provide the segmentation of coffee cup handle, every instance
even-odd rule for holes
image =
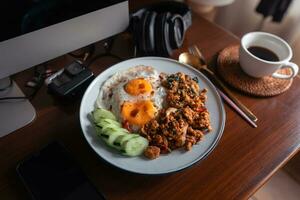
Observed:
[[[275,72],[272,76],[272,77],[277,78],[286,79],[290,79],[294,77],[298,74],[299,69],[298,65],[292,62],[288,62],[284,64],[280,67],[280,69],[289,68],[292,70],[292,74],[290,75],[278,74],[280,73]]]

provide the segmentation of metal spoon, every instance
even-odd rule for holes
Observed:
[[[248,116],[251,120],[255,122],[257,121],[257,117],[245,106],[234,96],[231,92],[220,80],[214,73],[214,72],[207,68],[206,62],[203,55],[201,59],[200,55],[202,55],[198,49],[199,53],[196,53],[200,56],[199,57],[194,55],[190,53],[185,52],[179,55],[179,62],[181,62],[190,65],[194,67],[200,71],[201,70],[205,71],[211,75],[211,77],[213,77],[215,82],[221,87],[234,103]]]

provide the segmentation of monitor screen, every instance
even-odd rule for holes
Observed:
[[[117,3],[123,2],[125,0],[7,0],[1,2],[0,6],[3,17],[2,15],[0,18],[1,29],[0,34],[0,42],[6,40],[52,25],[76,17],[113,5]]]
[[[0,70],[0,84],[9,82],[7,77],[36,65],[43,63],[72,51],[113,36],[126,30],[129,24],[128,0],[3,0],[0,4]],[[32,121],[35,116],[34,107],[27,101],[15,101],[0,104],[0,118],[1,122],[0,131],[0,137],[8,134]],[[24,96],[24,95],[14,82],[13,87],[1,93],[1,97]]]

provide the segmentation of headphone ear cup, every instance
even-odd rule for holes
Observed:
[[[159,14],[156,20],[155,29],[156,33],[155,37],[156,45],[156,53],[160,56],[169,56],[171,51],[169,43],[169,28],[166,22],[167,22],[167,19],[171,14],[168,12],[166,13]]]
[[[182,45],[184,38],[184,20],[180,15],[176,14],[172,16],[168,22],[169,24],[169,31],[170,35],[169,37],[170,41],[170,45],[172,49],[176,49],[182,46]]]
[[[149,17],[150,13],[149,11],[145,11],[143,14],[140,24],[139,28],[139,32],[136,34],[140,35],[140,41],[139,39],[140,46],[140,50],[144,55],[146,54],[147,56],[147,50],[146,46],[147,34],[146,29],[147,25],[147,21]]]
[[[154,12],[150,12],[149,16],[147,18],[145,26],[145,33],[146,37],[144,37],[145,41],[145,48],[148,56],[149,55],[154,55],[155,53],[155,35],[154,31],[155,21],[157,14],[157,13],[153,11]]]
[[[133,36],[133,38],[134,44],[137,49],[138,51],[140,47],[139,46],[139,37],[138,35],[139,29],[138,29],[140,21],[140,17],[138,16],[133,16],[130,21],[131,31],[131,32]]]
[[[162,14],[158,14],[156,18],[154,27],[155,33],[155,38],[154,36],[155,42],[155,55],[160,55],[162,51],[161,49],[162,47],[161,48],[162,44],[161,46],[162,40],[162,31],[161,22]]]
[[[191,24],[191,12],[189,8],[183,3],[175,2],[163,2],[146,7],[139,10],[132,14],[131,13],[130,25],[130,29],[133,35],[136,48],[139,54],[152,55],[169,56],[173,50],[181,46],[183,42],[184,34],[186,30]]]
[[[133,35],[135,43],[135,45],[137,49],[137,51],[139,54],[143,52],[143,48],[142,43],[141,41],[143,40],[141,32],[142,28],[142,24],[144,15],[144,11],[142,12],[141,12],[139,17],[137,17],[134,19],[133,28]]]
[[[163,21],[164,25],[164,49],[165,53],[164,56],[170,56],[173,50],[170,43],[170,29],[169,22],[172,16],[173,15],[169,12],[167,12],[164,19],[163,18],[164,22]]]

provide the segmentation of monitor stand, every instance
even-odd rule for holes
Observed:
[[[29,101],[30,100],[23,99],[19,99],[21,100],[4,100],[0,101],[0,137],[2,137],[8,134],[13,132],[18,129],[23,127],[33,121],[36,115],[35,109]],[[11,87],[4,91],[0,91],[0,97],[15,97],[24,96],[23,92],[21,90],[13,80],[12,86]]]

